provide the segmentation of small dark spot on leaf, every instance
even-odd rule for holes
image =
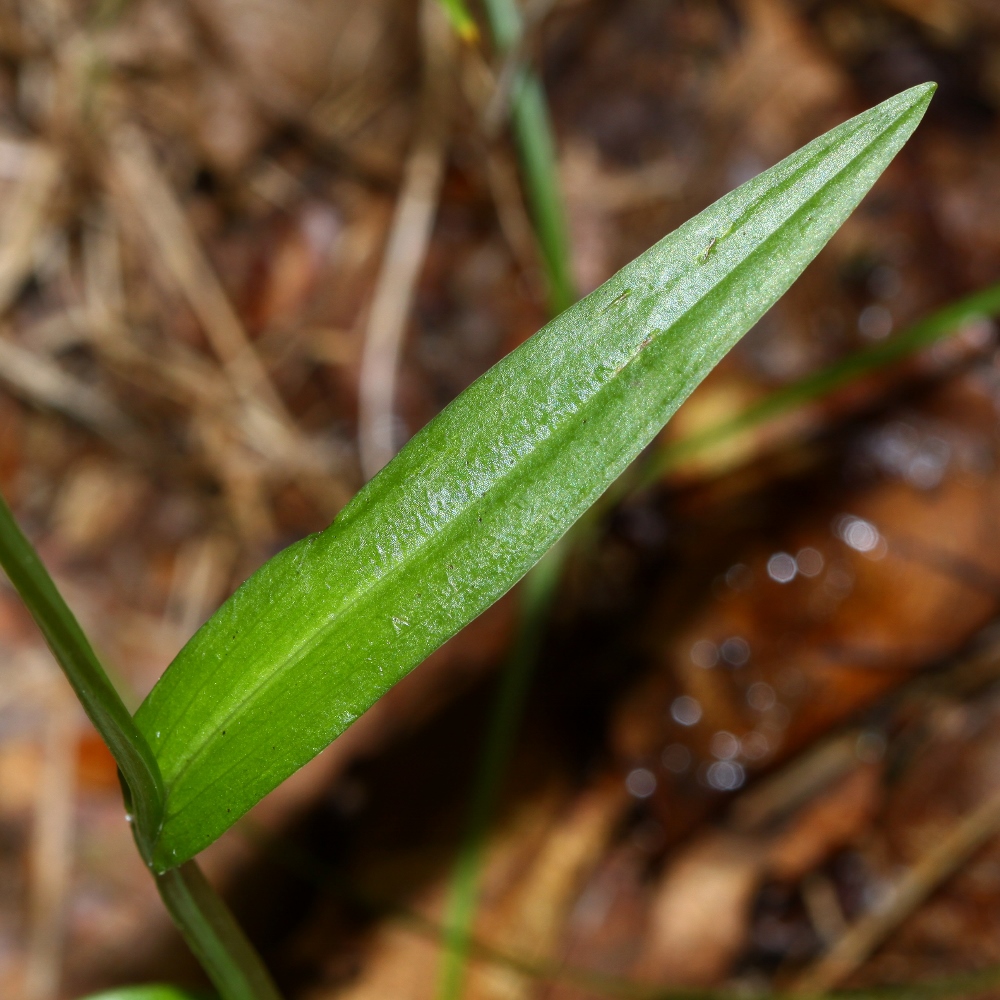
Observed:
[[[602,314],[606,312],[619,302],[631,295],[631,289],[626,289],[609,302],[607,306],[602,310]]]

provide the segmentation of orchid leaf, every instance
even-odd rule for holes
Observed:
[[[165,812],[152,860],[159,870],[178,865],[209,844],[268,792],[321,751],[426,656],[511,588],[610,485],[733,345],[778,299],[843,223],[917,126],[936,87],[924,83],[842,124],[727,195],[655,245],[489,370],[432,421],[345,507],[330,527],[287,548],[256,572],[187,643],[136,714],[136,723],[153,749],[165,788]]]

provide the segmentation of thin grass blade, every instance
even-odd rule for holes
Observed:
[[[555,140],[543,84],[538,74],[532,67],[520,64],[517,54],[523,43],[524,23],[517,0],[483,0],[495,47],[508,60],[513,59],[514,76],[509,90],[511,127],[516,144],[521,167],[522,183],[530,206],[533,226],[545,268],[551,315],[557,315],[574,303],[578,297],[572,273],[568,228],[558,172]],[[503,88],[503,72],[498,87]]]
[[[790,285],[848,216],[916,127],[935,89],[927,84],[902,93],[824,135],[719,201],[669,235],[487,372],[418,434],[344,509],[330,528],[285,550],[256,572],[188,643],[140,708],[135,720],[155,751],[165,783],[168,803],[153,862],[163,870],[179,864],[210,843],[260,798],[319,752],[422,659],[509,589],[603,492],[650,441],[705,375]]]
[[[638,486],[646,486],[668,472],[685,459],[737,434],[761,425],[785,413],[831,394],[851,382],[900,361],[940,340],[965,324],[1000,314],[1000,284],[995,284],[949,304],[891,339],[854,353],[776,390],[735,416],[697,433],[667,444],[654,453],[638,474]]]

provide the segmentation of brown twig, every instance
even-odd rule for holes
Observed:
[[[803,996],[817,996],[832,990],[859,967],[902,922],[981,847],[1000,831],[1000,794],[995,794],[960,821],[941,842],[906,873],[875,908],[851,926],[826,954],[797,978],[790,988],[790,992]]]
[[[363,473],[369,479],[394,456],[396,446],[393,434],[393,412],[398,368],[406,322],[411,309],[416,284],[430,239],[444,171],[450,126],[451,74],[455,52],[455,37],[435,0],[424,0],[421,10],[424,71],[420,110],[415,137],[406,163],[403,180],[367,324],[359,383],[359,448]]]
[[[52,360],[0,336],[0,379],[16,394],[29,403],[61,412],[72,420],[88,428],[118,447],[135,438],[134,424],[114,403],[98,390],[64,371]]]
[[[111,147],[114,170],[167,270],[182,292],[201,324],[238,397],[248,406],[259,409],[262,405],[283,424],[290,427],[292,422],[277,391],[255,352],[240,321],[168,182],[159,170],[145,136],[134,126],[121,126],[112,138]]]

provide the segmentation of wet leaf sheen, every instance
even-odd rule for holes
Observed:
[[[508,590],[603,492],[729,349],[781,295],[844,221],[916,127],[935,88],[927,83],[903,93],[827,133],[726,196],[669,235],[489,370],[427,426],[343,510],[331,527],[284,550],[250,578],[181,651],[139,710],[135,719],[155,751],[167,792],[165,822],[155,844],[155,864],[165,869],[180,864],[213,841],[259,799],[317,754],[421,660]]]

